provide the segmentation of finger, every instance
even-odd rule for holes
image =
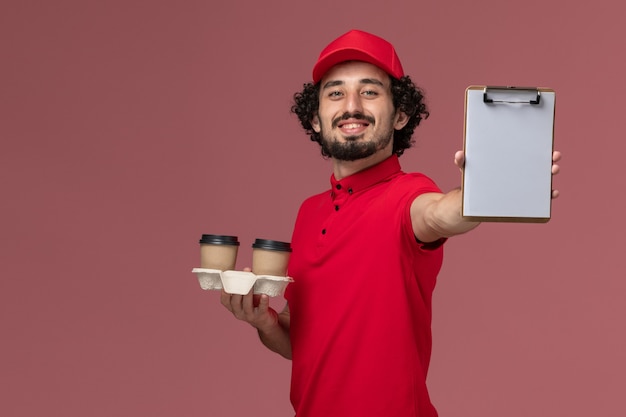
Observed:
[[[561,158],[561,152],[557,151],[555,151],[553,152],[552,161],[554,162],[558,162]]]
[[[454,161],[455,165],[461,169],[463,169],[465,162],[465,156],[463,151],[457,151],[454,156]]]
[[[250,292],[242,297],[242,310],[245,317],[249,318],[253,318],[254,314],[253,292],[251,289]]]
[[[262,314],[267,312],[269,308],[269,296],[263,293],[260,297],[258,307],[258,312]]]
[[[236,294],[232,294],[230,300],[232,312],[235,316],[237,318],[243,320],[245,316],[245,314],[243,306],[243,296],[241,295]]]
[[[555,175],[559,173],[560,171],[560,166],[556,164],[553,164],[551,170],[552,174]]]
[[[243,271],[250,272],[251,272],[251,268],[249,267],[245,267],[243,270]]]
[[[558,198],[560,194],[559,190],[552,190],[552,194],[551,195],[552,199],[554,199]]]
[[[226,293],[224,289],[222,289],[220,297],[221,304],[225,307],[232,313],[231,298],[231,294],[227,293]]]

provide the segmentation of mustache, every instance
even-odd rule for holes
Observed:
[[[339,117],[335,118],[332,122],[332,127],[334,128],[338,126],[339,122],[350,119],[364,120],[368,122],[369,124],[374,125],[375,121],[373,117],[367,116],[360,113],[351,113],[347,112],[345,113]]]

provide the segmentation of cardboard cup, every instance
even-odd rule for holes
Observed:
[[[240,244],[236,236],[230,236],[203,234],[200,240],[200,268],[213,269],[222,271],[227,270],[231,270],[235,268],[238,250]]]
[[[252,247],[252,272],[257,275],[265,275],[285,277],[287,274],[287,269],[292,249],[290,243],[264,239],[256,239]]]

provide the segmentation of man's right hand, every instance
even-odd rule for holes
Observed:
[[[269,296],[264,294],[258,295],[253,294],[252,290],[246,295],[229,294],[222,290],[221,297],[221,303],[238,319],[247,322],[261,332],[265,332],[274,327],[278,321],[278,313],[269,306]]]

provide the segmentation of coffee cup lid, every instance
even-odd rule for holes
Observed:
[[[218,235],[210,234],[203,234],[199,242],[201,244],[234,245],[239,247],[240,243],[237,236]]]
[[[257,238],[253,244],[251,248],[259,249],[279,251],[291,252],[292,250],[290,242],[284,242],[272,240],[264,239],[259,239]]]

